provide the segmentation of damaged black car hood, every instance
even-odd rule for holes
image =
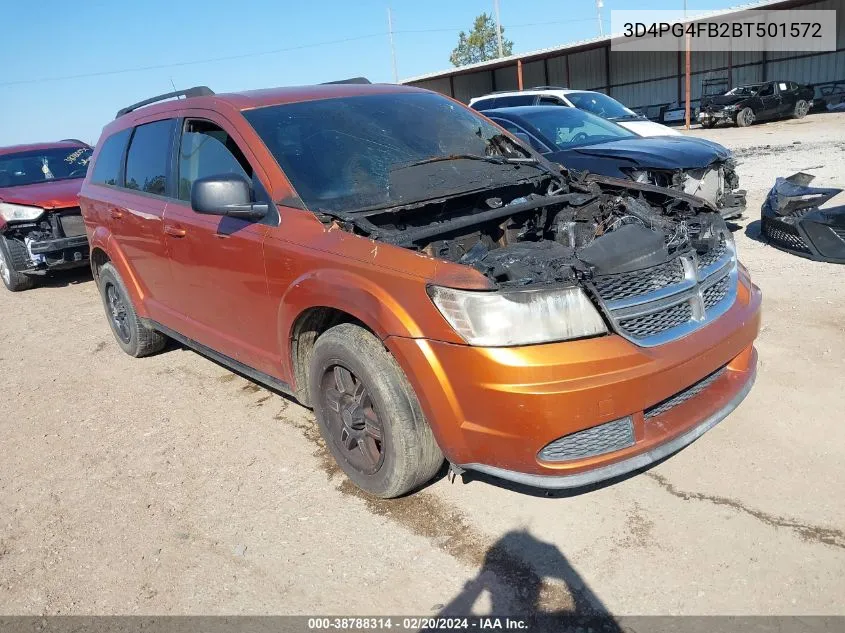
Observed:
[[[552,160],[566,164],[566,158],[574,153],[589,156],[625,160],[647,169],[694,169],[707,167],[715,162],[727,160],[730,156],[729,150],[718,144],[702,139],[670,136],[629,139],[625,139],[557,152],[547,155]]]
[[[703,104],[705,106],[724,106],[737,104],[755,97],[748,95],[719,95],[717,96],[711,97],[705,100]]]

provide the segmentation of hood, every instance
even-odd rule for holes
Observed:
[[[718,106],[733,105],[751,98],[749,95],[721,95],[708,98],[705,101],[705,105],[714,105]]]
[[[643,168],[666,169],[680,169],[703,168],[716,161],[727,160],[730,156],[730,151],[718,144],[702,139],[680,136],[626,139],[577,148],[574,151],[580,154],[598,157],[619,159],[633,162]]]
[[[620,120],[615,123],[642,137],[669,136],[682,135],[679,131],[664,125],[648,120]]]
[[[18,186],[0,188],[0,201],[24,205],[37,206],[47,209],[71,207],[78,206],[78,195],[84,180],[83,178],[68,179],[42,182]]]

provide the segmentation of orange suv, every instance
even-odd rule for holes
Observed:
[[[728,415],[748,393],[755,376],[761,294],[737,260],[733,238],[715,209],[701,199],[647,184],[573,173],[549,162],[481,115],[440,94],[404,86],[340,83],[219,95],[204,86],[153,98],[122,110],[104,130],[79,197],[91,246],[91,263],[117,343],[133,357],[154,353],[172,338],[314,409],[317,423],[335,459],[354,483],[375,496],[395,497],[422,485],[437,473],[446,457],[455,472],[471,469],[532,486],[563,488],[582,486],[638,469],[687,445]]]

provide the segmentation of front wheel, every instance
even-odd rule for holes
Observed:
[[[382,498],[393,498],[404,494],[424,484],[436,474],[443,462],[443,457],[412,388],[396,361],[373,334],[358,325],[346,323],[331,328],[316,340],[309,369],[309,389],[320,431],[336,462],[353,483],[366,492]]]
[[[701,122],[701,124],[702,128],[709,129],[713,128],[717,122],[713,119],[706,119]]]
[[[8,290],[16,292],[34,288],[36,281],[34,277],[19,272],[15,269],[29,260],[25,245],[18,240],[12,239],[7,240],[5,236],[0,235],[0,277]]]
[[[807,101],[802,99],[797,101],[795,105],[793,113],[793,117],[799,119],[805,117],[808,113],[810,109],[810,105]]]
[[[744,107],[737,115],[736,120],[736,124],[740,127],[747,127],[753,124],[755,117],[754,111],[749,107]]]

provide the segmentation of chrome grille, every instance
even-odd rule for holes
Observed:
[[[567,435],[552,442],[543,448],[538,456],[545,461],[564,461],[589,457],[622,449],[634,445],[633,421],[630,416]]]
[[[706,253],[698,255],[698,265],[699,269],[708,267],[723,257],[727,248],[724,237],[722,237],[717,247],[712,249]]]
[[[647,293],[684,280],[684,271],[680,261],[676,260],[648,269],[615,275],[609,275],[597,277],[594,282],[599,293],[605,300],[613,300],[626,298]]]
[[[726,276],[719,280],[719,281],[703,290],[702,294],[705,309],[709,309],[716,305],[727,295],[729,288],[729,278]]]
[[[689,400],[704,391],[725,373],[726,368],[722,367],[695,384],[659,403],[644,410],[644,418],[647,420],[665,413],[671,409]]]
[[[692,309],[688,302],[684,302],[659,311],[650,313],[639,317],[620,321],[620,325],[627,333],[635,338],[640,339],[655,335],[690,321],[693,315]]]
[[[597,277],[594,281],[595,288],[617,332],[638,345],[648,347],[662,344],[682,337],[698,329],[727,311],[736,297],[737,273],[736,258],[732,240],[722,235],[718,246],[705,254],[686,253],[667,263],[630,273]]]

